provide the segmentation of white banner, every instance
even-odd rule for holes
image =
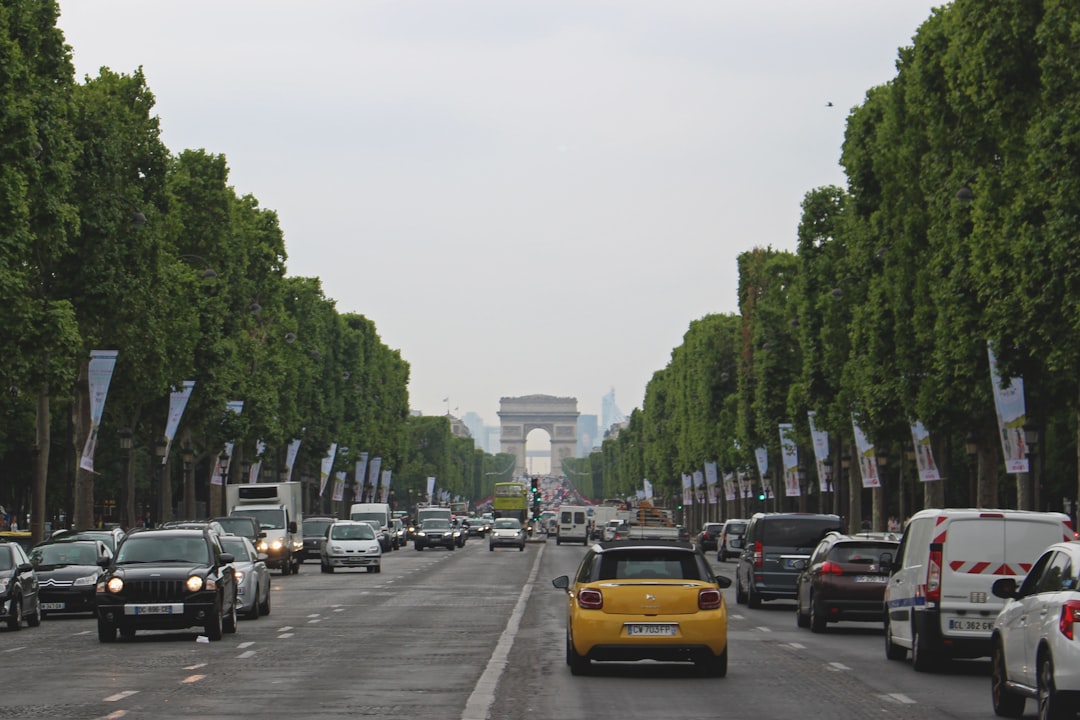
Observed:
[[[368,452],[361,452],[359,460],[355,463],[354,472],[354,502],[363,502],[364,480],[366,476],[368,461]]]
[[[429,502],[434,502],[434,491],[436,482],[436,478],[433,476],[429,476],[427,479],[427,497],[429,498]]]
[[[382,471],[381,476],[381,485],[379,491],[380,502],[384,503],[388,502],[392,470],[387,469]]]
[[[118,355],[118,351],[112,350],[92,350],[88,367],[88,375],[90,403],[90,429],[80,460],[80,468],[92,472],[94,468],[94,456],[99,427],[101,422],[108,389]]]
[[[809,411],[808,415],[812,441],[815,457],[815,461],[819,482],[819,488],[821,492],[828,492],[832,490],[831,477],[831,467],[828,462],[830,453],[829,446],[829,435],[827,431],[817,429],[815,420],[816,416],[816,411]]]
[[[346,471],[337,471],[335,474],[335,481],[332,493],[332,501],[339,501],[343,500],[346,475]]]
[[[164,465],[167,461],[169,453],[183,414],[196,381],[183,381],[181,390],[170,393],[168,416],[164,435],[166,440],[166,446],[165,453],[160,463]]]
[[[376,502],[380,471],[382,461],[381,457],[375,457],[370,460],[368,472],[368,482],[370,494],[366,495],[365,502]]]
[[[911,425],[912,436],[919,478],[921,482],[940,481],[941,477],[935,462],[933,455],[929,433],[920,421],[916,420]]]
[[[251,464],[249,471],[248,483],[257,483],[261,470],[262,460],[266,447],[265,443],[259,439],[256,444],[256,461]]]
[[[301,443],[301,440],[294,438],[287,447],[285,464],[286,468],[284,481],[288,481],[291,479],[292,471],[296,461]]]
[[[336,443],[331,443],[327,455],[322,458],[320,470],[320,483],[319,496],[322,496],[329,479],[337,449]]]
[[[704,504],[706,497],[706,487],[704,473],[700,470],[695,470],[693,474],[693,478],[695,490],[695,502],[699,504]]]
[[[766,447],[760,447],[755,450],[755,456],[760,477],[765,483],[768,473],[768,452]]]
[[[717,466],[715,462],[707,462],[705,465],[705,474],[708,497],[709,504],[717,504],[718,500],[718,477]]]
[[[785,492],[786,497],[798,497],[801,493],[798,474],[798,449],[794,434],[793,424],[783,422],[779,427],[782,464],[784,474]]]
[[[852,421],[854,437],[858,456],[863,488],[873,488],[881,486],[876,459],[875,447],[869,442],[865,434],[858,425],[855,415],[852,413]]]
[[[734,473],[724,473],[724,479],[725,497],[727,501],[733,501],[737,499]]]
[[[1006,473],[1015,474],[1028,472],[1029,466],[1024,428],[1026,421],[1026,411],[1023,382],[1022,378],[1012,378],[1007,387],[998,373],[996,359],[988,342],[987,346],[997,418],[1005,463]]]
[[[653,499],[653,487],[651,483],[647,479],[643,479],[643,498],[652,501]]]
[[[683,496],[683,505],[691,505],[693,502],[692,476],[688,474],[683,473],[681,477]]]

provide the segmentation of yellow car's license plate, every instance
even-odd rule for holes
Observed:
[[[626,626],[628,635],[635,636],[675,636],[677,632],[677,625],[673,624],[629,624]]]

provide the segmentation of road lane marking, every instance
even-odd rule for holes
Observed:
[[[194,674],[183,679],[181,684],[189,684],[197,682],[205,678],[206,676],[202,674]]]
[[[833,671],[847,671],[852,669],[840,662],[831,662],[826,666],[828,670]]]
[[[253,641],[247,641],[239,644],[238,644],[237,648],[240,649],[244,649],[251,646],[252,645],[256,643]]]
[[[796,642],[791,642],[793,643],[788,643],[788,646],[794,649],[800,650],[805,649],[806,646]]]
[[[772,629],[768,627],[764,626],[758,626],[756,629],[763,632],[772,632]]]
[[[501,675],[506,667],[509,655],[536,578],[545,546],[540,546],[528,578],[509,619],[485,668],[468,700],[461,716],[461,720],[486,720],[489,716],[489,711],[495,699],[495,691]]]
[[[20,651],[25,649],[28,646],[17,646],[19,647],[14,647],[5,649],[3,652],[6,653],[11,653]]]
[[[117,710],[112,712],[105,716],[102,716],[96,720],[118,720],[123,717],[126,716],[127,712],[126,710]]]
[[[247,650],[237,656],[238,659],[246,659],[251,657],[255,655],[257,651],[251,650]]]
[[[315,618],[319,617],[320,614],[318,613],[315,613],[307,615],[308,618]]]
[[[207,665],[206,661],[201,663],[198,663],[188,666],[183,667],[182,669],[187,670],[195,670],[206,666]]]
[[[332,611],[337,612],[341,612],[345,611],[345,608],[337,607]]]
[[[278,635],[278,639],[285,639],[290,638],[294,636],[294,633],[286,633]]]
[[[892,693],[888,694],[882,695],[880,697],[885,700],[903,704],[917,704],[916,701],[902,693]]]
[[[308,621],[309,624],[313,624],[321,622],[321,618],[317,617],[309,620]]]
[[[277,632],[281,633],[282,632],[287,632],[294,629],[292,626],[286,626],[279,628]]]
[[[138,693],[140,691],[134,690],[130,690],[128,691],[123,691],[107,697],[102,700],[105,702],[116,702],[124,699],[130,696]]]

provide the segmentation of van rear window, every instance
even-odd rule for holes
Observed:
[[[839,521],[835,519],[810,517],[777,517],[767,519],[763,524],[762,542],[767,545],[773,545],[786,547],[813,548],[827,532],[841,530]]]

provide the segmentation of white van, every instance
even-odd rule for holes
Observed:
[[[912,666],[918,671],[930,671],[945,659],[982,657],[991,655],[991,635],[996,617],[1005,602],[991,593],[992,582],[1003,577],[1016,577],[1018,584],[1048,545],[1075,538],[1070,519],[1064,514],[1013,510],[927,509],[916,513],[907,524],[885,591],[884,614],[886,656],[891,660],[903,660],[911,649]]]
[[[393,549],[398,549],[397,539],[390,529],[392,522],[392,513],[389,503],[355,503],[350,506],[350,520],[361,521],[378,521],[380,530],[378,535],[383,552],[387,552]]]
[[[557,545],[566,542],[581,542],[584,546],[588,544],[591,521],[587,507],[564,505],[559,508],[557,516],[557,528],[556,541]]]

